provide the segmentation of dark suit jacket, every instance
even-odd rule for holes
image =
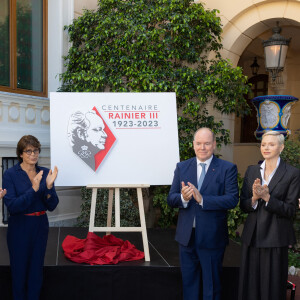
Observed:
[[[214,156],[208,169],[203,183],[200,192],[203,197],[203,208],[198,204],[194,198],[190,200],[187,207],[183,208],[181,197],[181,182],[190,182],[197,187],[197,161],[195,157],[177,164],[175,171],[172,185],[167,199],[168,203],[171,207],[180,207],[175,240],[187,247],[191,236],[194,218],[196,217],[196,234],[195,234],[197,246],[201,248],[217,248],[224,247],[228,243],[227,210],[234,208],[238,202],[237,166],[229,162],[219,159]]]
[[[250,245],[251,241],[253,245],[260,248],[271,247],[280,247],[292,245],[296,242],[292,221],[294,215],[298,206],[298,199],[300,187],[300,170],[288,164],[281,160],[279,166],[269,184],[270,199],[266,207],[264,200],[259,200],[258,207],[254,210],[251,203],[252,193],[252,186],[255,179],[258,178],[262,180],[260,170],[260,165],[249,166],[246,172],[242,189],[240,203],[242,210],[248,213],[242,236],[242,240],[246,245]]]

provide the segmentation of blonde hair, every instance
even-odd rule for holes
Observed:
[[[272,136],[276,136],[280,145],[283,145],[285,140],[283,134],[280,133],[276,131],[269,131],[265,132],[262,136],[262,141],[263,139],[263,138],[270,135]]]

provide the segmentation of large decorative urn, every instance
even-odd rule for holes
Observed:
[[[286,137],[292,132],[287,128],[289,117],[290,119],[292,105],[299,99],[289,95],[267,95],[265,96],[259,96],[252,99],[252,103],[253,103],[257,111],[257,116],[258,128],[254,133],[256,138],[260,140],[263,134],[267,131],[272,130],[277,131],[281,133]]]

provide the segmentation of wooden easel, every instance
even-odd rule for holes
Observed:
[[[112,185],[104,184],[95,184],[91,185],[87,185],[87,189],[92,189],[92,195],[90,217],[89,232],[106,232],[106,236],[112,232],[142,232],[142,237],[145,257],[145,261],[150,261],[147,233],[146,226],[144,209],[142,192],[142,188],[147,188],[151,185],[139,184],[141,185],[121,184]],[[120,227],[120,188],[135,188],[137,191],[138,203],[141,227]],[[108,209],[107,218],[107,227],[94,227],[96,206],[97,190],[99,189],[109,189]],[[111,227],[112,215],[112,211],[113,195],[115,191],[115,227]]]

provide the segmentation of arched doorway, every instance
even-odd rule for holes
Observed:
[[[232,6],[225,1],[209,1],[205,3],[210,7],[216,8],[220,11],[223,27],[222,40],[223,48],[221,52],[222,57],[230,60],[233,66],[241,66],[248,78],[252,78],[252,72],[250,67],[253,62],[254,57],[257,57],[258,63],[261,67],[258,74],[267,74],[264,68],[264,53],[262,44],[262,40],[267,40],[272,34],[272,28],[276,25],[276,21],[279,21],[282,28],[282,35],[289,38],[292,37],[287,57],[283,76],[284,86],[280,93],[287,94],[300,98],[300,79],[299,75],[300,61],[299,53],[300,49],[300,1],[290,1],[286,0],[272,1],[257,1],[253,2],[237,1],[231,1]],[[248,129],[252,142],[247,138],[242,137],[246,134],[240,132],[247,129],[247,121],[243,121],[238,117],[232,116],[226,123],[226,127],[230,130],[234,143],[221,149],[221,154],[226,153],[223,157],[237,164],[240,173],[243,174],[249,165],[257,163],[261,158],[259,148],[259,141],[253,139],[253,132],[256,128],[256,125]],[[299,122],[300,118],[300,101],[294,105],[289,127],[292,131],[300,128]],[[270,83],[266,94],[276,94]],[[256,113],[255,108],[251,119],[256,122]],[[249,100],[255,95],[248,95]]]

